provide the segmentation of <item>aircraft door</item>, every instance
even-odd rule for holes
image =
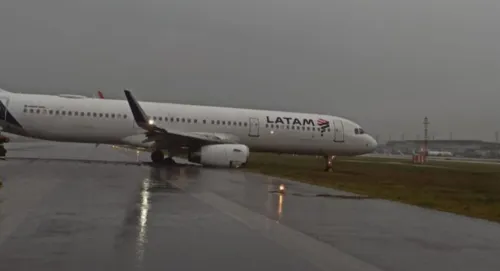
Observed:
[[[251,137],[259,137],[259,119],[257,118],[249,118],[249,134],[247,134]]]
[[[334,136],[334,141],[337,142],[344,142],[344,128],[342,120],[338,119],[334,119],[333,121],[334,127],[333,126]]]
[[[0,120],[6,120],[7,115],[7,111],[8,101],[9,101],[8,97],[0,97]]]

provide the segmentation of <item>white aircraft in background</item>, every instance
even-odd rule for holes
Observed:
[[[250,151],[314,155],[322,155],[325,159],[326,165],[325,170],[330,170],[333,156],[354,156],[372,152],[378,143],[357,124],[344,118],[328,115],[207,106],[152,102],[138,102],[129,91],[125,90],[126,100],[107,99],[93,98],[77,95],[49,95],[14,93],[0,90],[0,125],[5,132],[23,136],[54,141],[118,145],[150,152],[152,161],[156,163],[163,162],[173,163],[172,156],[184,153],[188,154],[188,160],[205,166],[224,167],[238,167],[246,164]],[[168,157],[164,158],[164,151],[168,152]]]
[[[428,150],[427,153],[428,156],[437,156],[452,157],[453,155],[453,153],[449,151],[442,151],[432,150]]]

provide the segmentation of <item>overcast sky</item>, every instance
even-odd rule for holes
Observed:
[[[91,94],[101,89],[108,97],[123,98],[123,88],[130,88],[141,100],[148,100],[324,113],[343,116],[358,122],[369,132],[383,141],[391,135],[393,139],[423,137],[423,116],[429,116],[431,134],[439,138],[448,138],[453,131],[453,138],[495,140],[494,132],[500,128],[500,2],[493,0],[266,0],[94,0],[76,1],[54,0],[1,0],[0,5],[0,87],[10,91]]]

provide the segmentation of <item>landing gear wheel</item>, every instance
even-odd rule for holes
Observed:
[[[151,153],[151,160],[155,163],[159,163],[163,161],[164,157],[164,155],[162,151],[160,150],[156,150]]]
[[[176,164],[173,158],[171,157],[167,157],[164,159],[164,163],[167,165],[172,165]]]
[[[7,153],[7,151],[3,145],[1,145],[0,148],[0,158],[1,160],[5,160],[5,157]]]

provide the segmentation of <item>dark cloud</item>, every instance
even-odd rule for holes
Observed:
[[[131,88],[141,99],[327,113],[345,116],[358,122],[382,139],[399,138],[403,132],[408,139],[422,134],[422,117],[429,115],[432,134],[446,138],[451,130],[455,138],[476,138],[494,140],[494,131],[500,130],[499,87],[500,50],[497,5],[494,1],[436,0],[413,1],[379,0],[372,1],[348,0],[265,0],[246,1],[240,0],[147,0],[143,1],[111,0],[64,1],[60,0],[3,0],[0,7],[0,85],[9,90],[54,93],[69,92],[89,94],[101,89],[109,96],[122,97],[122,88]]]

